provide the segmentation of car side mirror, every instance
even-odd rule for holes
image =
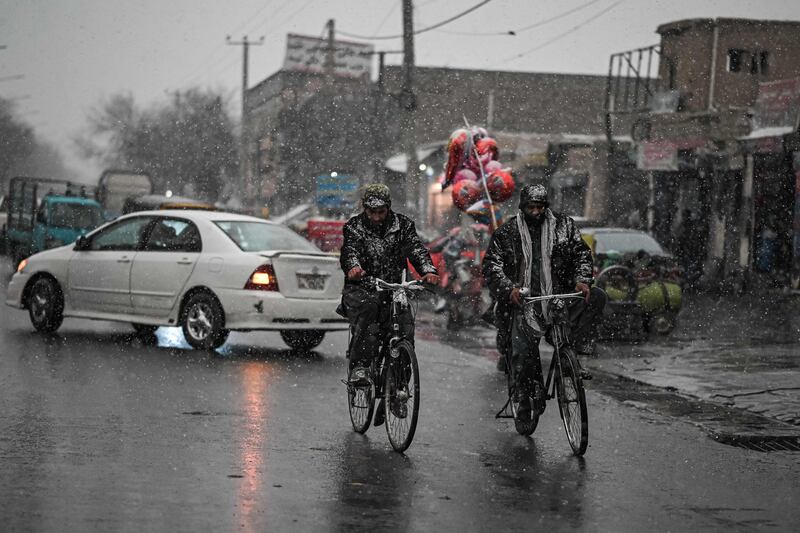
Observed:
[[[88,238],[84,235],[80,235],[77,239],[75,243],[74,250],[77,251],[83,251],[88,249],[89,243]]]

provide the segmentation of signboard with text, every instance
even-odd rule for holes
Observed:
[[[666,139],[655,141],[643,142],[637,145],[637,168],[641,170],[658,171],[678,171],[681,167],[680,151],[695,150],[703,147],[707,144],[706,140],[699,138],[688,138],[686,139]]]
[[[354,208],[357,200],[359,182],[357,177],[345,175],[321,175],[316,177],[316,202],[319,207],[331,209],[349,210]]]
[[[769,128],[791,128],[796,130],[800,121],[800,78],[789,79],[760,83],[758,88],[758,92],[753,112],[753,130],[761,130]]]
[[[294,34],[287,34],[287,48],[283,66],[283,70],[321,73],[325,73],[329,58],[329,40]],[[333,74],[337,76],[356,78],[369,78],[371,73],[372,57],[374,46],[367,44],[333,40]]]

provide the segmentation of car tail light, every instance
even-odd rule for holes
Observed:
[[[17,272],[19,273],[23,272],[26,267],[28,263],[28,261],[27,259],[23,259],[19,264],[17,268]]]
[[[251,275],[244,287],[245,290],[254,290],[275,291],[279,290],[276,276],[273,267],[269,263],[258,267]]]

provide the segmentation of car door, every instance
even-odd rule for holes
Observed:
[[[69,263],[68,272],[68,286],[71,306],[78,311],[129,314],[132,309],[130,294],[130,280],[131,268],[148,226],[154,219],[150,216],[141,216],[122,220],[103,229],[89,237],[85,245],[76,247],[76,251]]]
[[[202,250],[202,241],[197,226],[187,219],[168,217],[158,217],[149,231],[142,248],[134,260],[131,275],[131,294],[134,313],[149,316],[166,317],[175,304],[194,268]]]

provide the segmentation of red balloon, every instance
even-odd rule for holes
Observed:
[[[515,189],[515,184],[513,178],[510,173],[502,170],[497,170],[487,177],[487,186],[490,196],[494,202],[502,202],[507,200],[512,196]]]
[[[478,152],[481,156],[488,155],[490,160],[497,160],[499,157],[499,149],[496,140],[490,137],[486,137],[478,140],[475,145]]]
[[[482,185],[479,181],[463,180],[454,185],[452,191],[452,199],[454,204],[458,209],[463,210],[467,208],[479,200],[483,194]]]

